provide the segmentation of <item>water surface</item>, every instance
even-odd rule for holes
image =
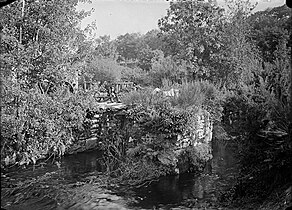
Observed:
[[[234,184],[237,171],[236,162],[234,155],[234,149],[227,145],[214,141],[212,147],[213,158],[207,165],[203,174],[199,175],[190,173],[180,175],[163,177],[153,182],[147,186],[144,186],[138,189],[131,189],[117,193],[128,199],[131,197],[130,208],[139,209],[154,209],[158,208],[167,209],[174,207],[182,208],[186,206],[192,207],[207,203],[210,204],[216,203],[223,191],[230,188]],[[6,174],[6,178],[1,177],[1,183],[5,185],[6,181],[10,183],[14,181],[22,181],[39,177],[49,172],[55,183],[73,183],[84,180],[89,175],[102,173],[105,169],[102,163],[102,152],[98,151],[92,151],[72,155],[68,155],[59,160],[49,160],[39,163],[34,166],[28,166],[24,169],[19,167],[11,168]]]
[[[234,153],[235,153],[234,148],[231,148],[228,144],[224,144],[214,141],[212,146],[213,150],[213,159],[208,162],[203,174],[199,175],[195,174],[185,174],[173,176],[162,177],[156,182],[151,183],[149,186],[134,190],[137,202],[132,205],[139,208],[150,209],[169,207],[181,207],[185,205],[190,205],[190,203],[207,203],[211,204],[217,202],[223,192],[231,187],[235,182],[235,177],[237,173],[236,161]]]

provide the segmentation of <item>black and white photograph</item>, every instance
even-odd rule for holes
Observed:
[[[0,74],[1,210],[292,210],[292,9],[291,0],[0,0]]]

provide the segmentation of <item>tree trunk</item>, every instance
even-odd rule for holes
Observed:
[[[20,44],[22,44],[22,26],[24,18],[24,14],[25,4],[25,0],[22,0],[22,6],[21,21],[22,21],[20,25],[19,40]]]
[[[292,56],[290,59],[290,117],[289,122],[290,120],[289,124],[290,122],[289,134],[290,132],[290,141],[292,141],[292,137],[291,139],[292,135]]]
[[[21,19],[19,39],[19,44],[22,44],[22,27],[24,16],[25,0],[22,0],[22,10],[21,17],[22,17]],[[19,96],[17,96],[16,99],[16,119],[20,118],[19,117]],[[19,74],[19,73],[17,69],[16,68],[17,73],[16,74],[16,80],[18,84]],[[19,52],[19,48],[18,46],[18,50]]]

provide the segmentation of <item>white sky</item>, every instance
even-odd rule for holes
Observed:
[[[92,4],[81,4],[77,7],[80,9],[90,10],[92,7],[95,10],[92,15],[84,20],[81,25],[83,27],[92,22],[92,21],[96,21],[97,28],[96,33],[97,36],[110,35],[111,39],[114,39],[118,36],[126,33],[130,33],[139,32],[143,34],[152,29],[158,28],[158,19],[166,15],[166,12],[169,6],[169,2],[162,0],[92,0]],[[280,6],[284,4],[286,0],[258,0],[258,5],[256,10],[262,10],[271,7]],[[224,0],[216,0],[220,4],[224,4]]]

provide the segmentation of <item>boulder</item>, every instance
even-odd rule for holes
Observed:
[[[97,149],[96,148],[98,147],[99,143],[99,139],[97,137],[93,137],[91,138],[86,140],[85,146],[85,150]]]
[[[212,137],[213,125],[210,114],[205,110],[200,109],[196,114],[194,123],[187,128],[187,134],[179,134],[177,137],[176,147],[174,149],[175,157],[177,160],[177,164],[174,170],[176,174],[177,173],[184,173],[189,171],[196,172],[202,170],[206,162],[212,158],[212,154],[211,143]]]

